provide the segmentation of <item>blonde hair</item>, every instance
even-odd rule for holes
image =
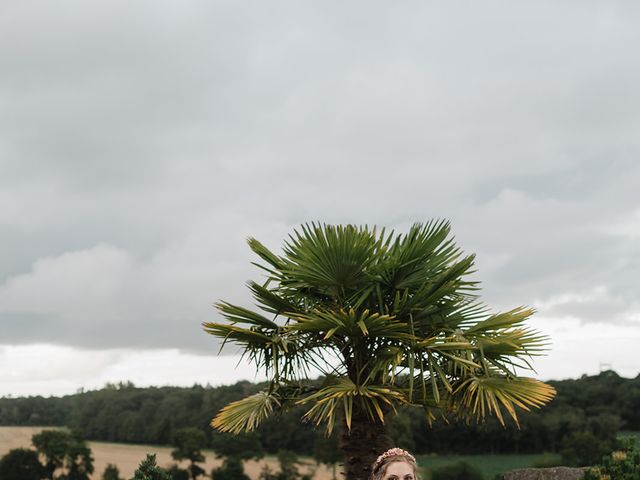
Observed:
[[[389,465],[396,462],[404,462],[408,464],[412,467],[415,479],[418,480],[417,473],[418,469],[415,457],[405,450],[398,448],[392,448],[380,455],[372,465],[370,480],[382,480]]]

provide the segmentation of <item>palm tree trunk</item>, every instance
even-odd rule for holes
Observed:
[[[349,431],[344,423],[341,448],[345,459],[344,467],[347,480],[368,480],[371,472],[371,466],[379,455],[393,446],[391,438],[387,433],[385,425],[379,421],[373,422],[354,400],[351,427]]]

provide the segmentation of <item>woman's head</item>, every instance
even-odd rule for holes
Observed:
[[[372,466],[371,480],[417,480],[417,466],[415,458],[408,452],[399,448],[392,448],[379,456]]]

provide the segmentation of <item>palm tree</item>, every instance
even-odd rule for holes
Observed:
[[[478,282],[468,278],[473,271],[474,255],[464,256],[451,237],[449,222],[435,221],[414,225],[404,236],[364,226],[305,224],[284,242],[282,256],[273,253],[255,239],[248,239],[249,246],[264,262],[256,265],[266,272],[265,283],[248,283],[259,310],[251,310],[222,301],[215,305],[228,322],[203,324],[205,332],[242,347],[244,354],[271,378],[267,390],[225,406],[211,422],[216,429],[234,433],[253,430],[266,418],[293,405],[307,405],[305,420],[324,425],[328,434],[339,421],[347,480],[366,480],[375,457],[392,445],[383,424],[386,416],[402,405],[422,408],[429,423],[439,417],[481,421],[487,414],[495,414],[503,425],[507,416],[517,422],[516,408],[540,407],[554,396],[553,388],[535,379],[517,376],[516,369],[532,369],[528,359],[544,352],[547,338],[523,325],[533,312],[531,308],[519,307],[504,313],[491,314],[477,299]],[[322,373],[323,382],[314,386],[305,380]]]

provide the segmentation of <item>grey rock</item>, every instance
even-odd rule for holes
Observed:
[[[504,480],[579,480],[582,476],[586,468],[554,467],[551,468],[531,468],[514,470],[506,473],[504,476]]]

